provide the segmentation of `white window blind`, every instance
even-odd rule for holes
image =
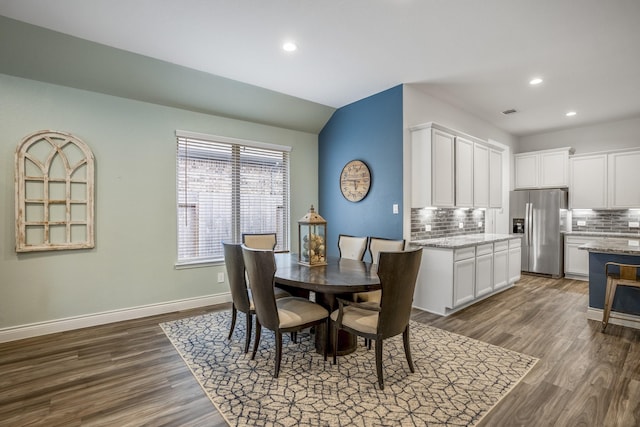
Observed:
[[[241,233],[277,233],[276,251],[289,251],[289,148],[221,137],[196,135],[185,132],[177,132],[177,170],[176,175],[177,191],[178,245],[178,263],[210,262],[223,259],[222,241],[241,241]]]

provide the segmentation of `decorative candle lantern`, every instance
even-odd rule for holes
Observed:
[[[326,228],[327,224],[325,219],[315,212],[313,205],[311,205],[309,212],[302,218],[298,221],[299,235],[299,244],[298,251],[299,257],[298,262],[303,265],[314,266],[326,265]]]

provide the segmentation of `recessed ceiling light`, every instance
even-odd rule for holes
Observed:
[[[293,52],[297,50],[297,45],[293,42],[285,42],[282,46],[283,50],[287,51],[288,52]]]
[[[575,116],[577,113],[574,111],[570,111],[566,113],[566,116],[569,117]]]
[[[544,79],[536,77],[531,80],[530,80],[529,84],[532,85],[537,85],[542,83]]]

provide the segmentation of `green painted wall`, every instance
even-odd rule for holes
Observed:
[[[179,129],[291,146],[292,248],[297,246],[297,221],[318,199],[318,135],[182,110],[24,79],[0,74],[0,263],[0,329],[66,318],[229,292],[228,285],[216,283],[217,272],[224,271],[224,265],[176,270],[175,147],[175,130]],[[15,250],[14,177],[14,152],[21,139],[32,132],[45,129],[70,132],[80,138],[92,148],[96,161],[96,247],[92,250],[16,254]]]

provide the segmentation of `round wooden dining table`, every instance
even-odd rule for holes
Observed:
[[[315,293],[315,301],[326,308],[331,313],[338,308],[337,297],[351,301],[353,293],[363,292],[380,289],[380,283],[377,273],[377,265],[366,262],[335,257],[328,257],[326,265],[309,267],[298,263],[298,255],[290,253],[276,253],[275,256],[277,268],[275,276],[277,286],[292,290],[295,295],[296,290],[311,291]],[[344,355],[355,351],[357,344],[357,337],[341,329],[338,336],[337,355]],[[323,328],[318,328],[315,343],[317,353],[323,353],[326,337]],[[330,328],[329,346],[328,353],[331,354],[335,350],[331,347],[333,330]]]

